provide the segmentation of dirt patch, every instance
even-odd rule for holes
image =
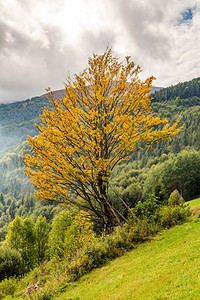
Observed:
[[[192,217],[196,217],[196,216],[200,215],[200,206],[197,206],[199,207],[194,207],[196,208],[192,209]]]
[[[23,294],[24,296],[28,296],[29,297],[33,292],[37,291],[38,287],[39,287],[39,283],[37,282],[38,283],[34,283],[28,286]]]

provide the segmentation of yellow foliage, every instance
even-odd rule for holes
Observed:
[[[36,188],[36,194],[39,199],[46,199],[69,202],[80,207],[80,203],[70,196],[73,191],[87,203],[82,208],[94,212],[98,217],[103,218],[106,224],[106,219],[114,218],[107,195],[109,177],[115,165],[137,150],[147,147],[158,141],[170,139],[181,129],[177,129],[178,121],[170,127],[167,120],[151,115],[151,101],[149,94],[154,77],[150,77],[143,82],[137,78],[141,69],[128,56],[122,63],[113,54],[109,47],[102,56],[94,54],[88,61],[88,67],[72,80],[68,75],[66,85],[66,95],[57,101],[51,91],[49,101],[54,105],[52,110],[48,107],[44,108],[41,118],[41,124],[37,125],[40,134],[35,138],[28,137],[29,142],[33,149],[33,153],[25,157],[26,173]]]
[[[95,235],[92,229],[93,224],[92,223],[90,219],[90,217],[86,212],[82,211],[80,211],[74,218],[73,222],[70,227],[68,233],[66,237],[65,245],[66,249],[69,248],[72,253],[77,249],[82,249],[88,245],[91,241],[95,239]]]

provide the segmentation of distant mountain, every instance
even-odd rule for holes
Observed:
[[[60,97],[64,97],[63,96],[66,92],[66,90],[65,89],[61,89],[59,90],[53,91],[54,97],[57,99],[62,98]],[[42,96],[38,97],[42,99],[45,97],[48,97],[48,93],[43,94]],[[33,100],[36,98],[32,98]]]
[[[34,136],[38,133],[35,123],[39,123],[39,116],[46,105],[51,105],[47,99],[48,93],[46,93],[38,97],[34,97],[23,101],[7,104],[0,104],[0,152],[8,147],[12,146],[19,142],[25,141],[27,139],[27,135]],[[177,85],[166,88],[158,87],[151,87],[151,94],[154,98],[153,102],[159,102],[168,101],[172,99],[181,98],[178,100],[187,98],[188,104],[194,103],[191,105],[199,105],[199,99],[192,99],[188,100],[189,97],[195,96],[200,97],[200,78],[196,78],[188,82],[178,83]],[[61,89],[53,92],[56,99],[61,98],[65,93],[65,89]]]
[[[151,87],[151,91],[153,91],[150,93],[153,93],[162,89],[164,88],[162,87]]]
[[[27,135],[33,136],[37,134],[37,129],[34,124],[39,122],[39,116],[41,113],[44,106],[51,105],[47,98],[48,94],[45,94],[39,97],[33,97],[33,98],[18,102],[6,104],[0,104],[0,152],[8,147],[12,146],[18,142],[21,142],[27,139]],[[66,90],[59,90],[53,92],[56,99],[62,97]]]
[[[11,133],[16,136],[20,132],[22,133],[20,128],[25,128],[26,127],[30,129],[30,125],[36,122],[42,110],[46,105],[50,105],[48,99],[48,92],[38,97],[33,97],[33,98],[18,102],[6,104],[0,104],[0,136],[5,131],[7,137],[7,133]],[[60,98],[66,93],[65,89],[61,89],[53,92],[56,99]],[[160,87],[151,87],[152,93],[161,89]],[[1,149],[1,144],[0,147]]]

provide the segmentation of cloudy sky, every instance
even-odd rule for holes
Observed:
[[[200,0],[0,0],[0,103],[19,101],[45,93],[45,88],[50,87],[54,90],[63,88],[65,79],[68,72],[71,74],[78,73],[86,66],[88,58],[94,52],[99,54],[104,52],[107,45],[110,45],[116,54],[123,59],[125,55],[130,55],[136,63],[142,66],[144,79],[152,74],[157,78],[153,85],[165,87],[200,76]]]

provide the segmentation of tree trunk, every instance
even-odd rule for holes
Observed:
[[[120,221],[112,208],[112,207],[108,200],[107,186],[107,182],[104,181],[101,174],[99,174],[98,177],[98,186],[100,195],[101,203],[101,209],[103,214],[103,218],[105,229],[109,231],[113,229],[113,227],[117,225],[117,224],[121,226]]]

